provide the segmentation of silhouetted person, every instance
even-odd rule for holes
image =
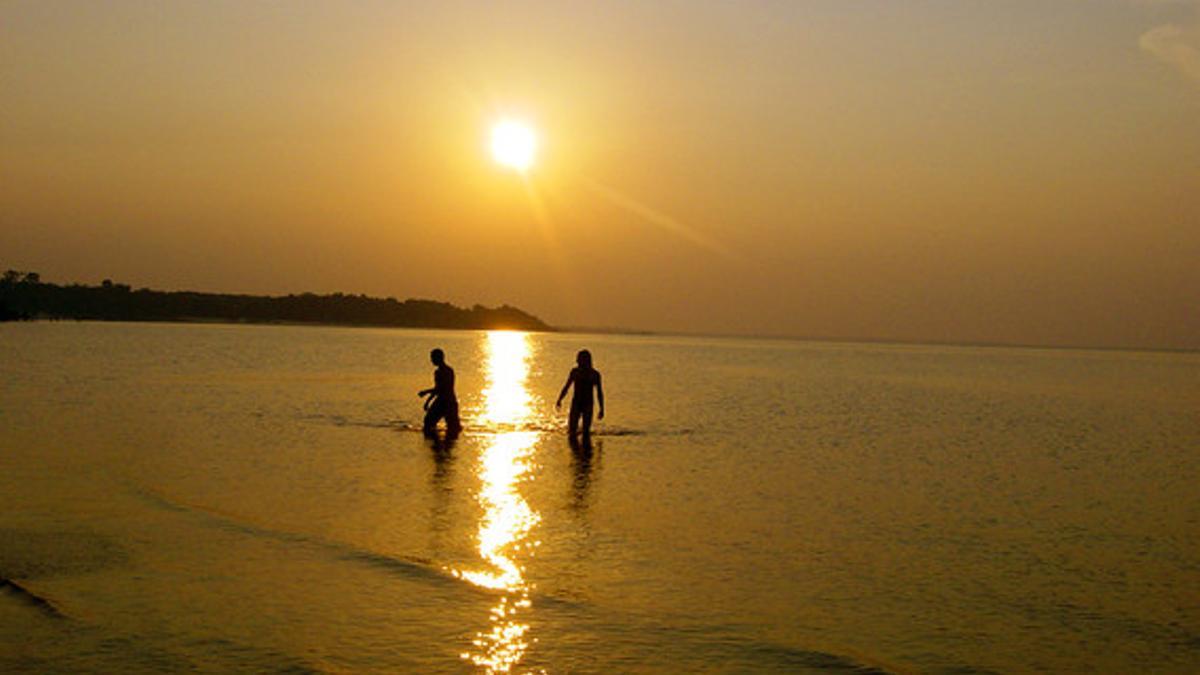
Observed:
[[[430,359],[436,367],[434,373],[434,387],[417,392],[420,397],[428,397],[424,402],[425,415],[423,428],[426,433],[434,432],[439,421],[444,418],[448,435],[458,433],[462,427],[459,418],[459,408],[455,390],[455,377],[453,369],[445,363],[444,352],[439,348],[431,350]]]
[[[592,367],[592,359],[589,350],[580,350],[577,355],[577,366],[572,369],[556,402],[556,408],[560,408],[563,399],[571,385],[575,385],[570,409],[568,427],[570,436],[575,437],[581,417],[583,423],[582,432],[585,442],[590,438],[593,410],[593,390],[594,388],[599,405],[598,419],[604,419],[604,399],[600,373]]]

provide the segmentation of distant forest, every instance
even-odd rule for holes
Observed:
[[[509,329],[546,331],[553,329],[538,318],[511,306],[489,308],[478,305],[468,309],[437,301],[384,299],[338,293],[330,295],[303,294],[274,297],[207,293],[186,291],[170,292],[133,288],[107,279],[97,286],[75,284],[64,286],[43,282],[38,273],[9,270],[0,277],[0,321],[36,319],[60,319],[118,321],[182,321],[327,324],[340,325],[464,329]]]

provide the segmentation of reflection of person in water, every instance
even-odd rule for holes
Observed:
[[[453,369],[445,363],[444,352],[439,348],[431,351],[430,358],[436,369],[434,373],[434,387],[417,392],[420,397],[427,397],[424,404],[425,414],[423,430],[427,433],[433,432],[441,419],[445,418],[447,434],[460,432],[459,408],[455,390],[455,377]]]
[[[425,439],[432,451],[433,469],[430,478],[431,495],[430,500],[430,521],[431,526],[429,547],[432,559],[443,559],[450,554],[446,553],[447,541],[456,521],[451,507],[454,502],[454,467],[455,459],[453,451],[458,435],[451,433],[440,434],[435,431],[425,433]]]
[[[597,441],[595,448],[589,438],[581,442],[575,436],[569,436],[568,441],[572,451],[572,464],[573,472],[571,508],[579,512],[587,511],[589,495],[594,478],[594,471],[598,467],[600,455],[602,451],[601,441]]]
[[[569,435],[575,437],[581,417],[583,422],[582,433],[585,440],[590,438],[593,411],[593,389],[594,387],[599,405],[598,419],[604,419],[604,399],[600,373],[592,367],[592,359],[589,350],[580,350],[577,355],[577,367],[573,368],[556,402],[556,408],[560,408],[562,401],[570,387],[575,385],[569,415]]]

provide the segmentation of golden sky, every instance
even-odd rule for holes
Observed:
[[[588,3],[13,1],[0,1],[0,267],[35,270],[55,282],[114,280],[155,288],[270,293],[337,291],[523,307],[554,324],[703,332],[884,339],[1200,348],[1200,2],[1163,0],[853,1]],[[540,153],[525,177],[495,164],[488,150],[489,128],[503,116],[524,119],[536,129]]]

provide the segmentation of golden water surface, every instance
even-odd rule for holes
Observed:
[[[530,585],[525,576],[522,561],[533,553],[539,542],[532,536],[540,518],[522,496],[521,484],[532,479],[532,472],[536,467],[533,454],[539,432],[521,430],[521,425],[529,421],[533,411],[533,398],[527,387],[531,349],[527,333],[491,332],[485,337],[487,385],[483,393],[482,421],[489,435],[476,468],[480,483],[477,499],[482,509],[477,535],[478,549],[483,564],[480,569],[454,570],[455,574],[478,586],[500,592],[498,602],[490,609],[490,630],[478,633],[473,644],[475,650],[461,655],[489,672],[509,672],[521,659],[530,644],[529,624],[521,617],[531,609]]]

